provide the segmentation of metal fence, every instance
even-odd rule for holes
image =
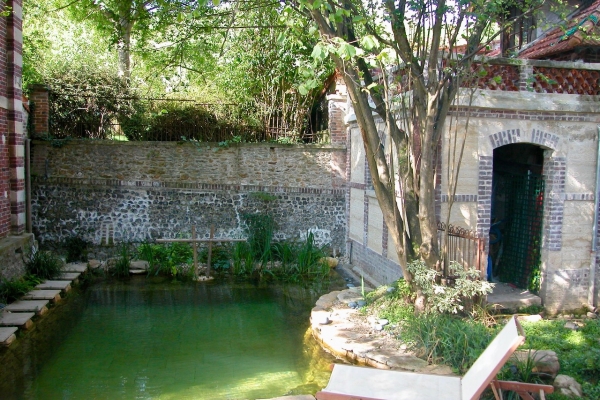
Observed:
[[[448,271],[449,262],[456,262],[466,268],[473,268],[480,271],[482,279],[486,276],[487,265],[484,259],[485,249],[485,243],[484,239],[477,236],[476,232],[451,225],[447,225],[439,221],[438,226],[438,242],[441,250],[444,246],[446,237],[445,232],[448,231],[447,240],[447,256],[445,260],[444,270]]]
[[[192,140],[204,142],[220,142],[231,141],[258,142],[270,141],[315,143],[322,141],[327,121],[322,115],[307,114],[300,129],[274,112],[263,122],[252,104],[207,104],[185,99],[113,99],[119,102],[119,107],[113,107],[109,98],[100,102],[91,97],[73,96],[66,101],[62,98],[50,95],[50,135],[55,138],[81,138],[138,141],[173,141]]]

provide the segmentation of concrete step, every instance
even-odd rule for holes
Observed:
[[[15,313],[3,312],[0,316],[0,326],[9,327],[18,327],[24,329],[29,329],[34,323],[30,320],[35,314],[32,312]]]
[[[61,290],[57,289],[53,290],[34,290],[22,296],[22,300],[49,300],[52,302],[58,302],[61,298],[60,294]]]
[[[5,311],[16,312],[33,312],[39,315],[43,315],[48,310],[47,307],[49,300],[19,300],[7,305],[4,309]]]
[[[45,290],[58,289],[67,292],[71,289],[71,281],[55,280],[48,280],[46,281],[41,283],[36,286],[35,288],[41,290]]]
[[[76,284],[81,274],[80,272],[63,272],[58,276],[58,280],[67,280],[71,281]]]
[[[17,327],[0,327],[0,345],[4,346],[8,346],[16,339],[16,335],[15,334],[18,329]]]
[[[66,264],[63,268],[63,272],[77,272],[81,273],[86,272],[88,268],[88,264],[83,262],[73,262],[75,263],[70,263]]]

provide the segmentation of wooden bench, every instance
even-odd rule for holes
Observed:
[[[478,399],[487,386],[491,388],[497,400],[502,400],[502,389],[516,391],[524,400],[533,400],[531,393],[535,393],[545,400],[544,393],[552,393],[554,388],[548,385],[528,384],[517,382],[498,381],[494,378],[516,349],[525,339],[522,329],[514,315],[493,340],[463,377],[445,376],[369,368],[339,364],[335,364],[328,385],[315,395],[318,400],[470,400]]]

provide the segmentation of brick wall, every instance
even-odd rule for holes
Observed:
[[[300,239],[309,229],[313,232],[318,243],[330,245],[337,253],[344,253],[346,244],[346,150],[344,146],[250,144],[221,148],[217,146],[150,142],[107,142],[73,141],[60,148],[52,147],[48,142],[34,141],[32,152],[32,200],[34,231],[38,240],[45,243],[56,243],[69,236],[78,235],[97,244],[101,243],[106,231],[114,231],[114,241],[140,241],[189,233],[192,224],[196,224],[199,236],[208,235],[210,225],[214,223],[218,237],[243,235],[243,214],[268,213],[274,217],[278,227],[275,235],[277,239]],[[268,192],[273,200],[264,200],[255,192]]]
[[[33,138],[39,138],[49,133],[49,97],[48,90],[45,86],[37,85],[30,89],[30,102],[32,109],[32,115],[31,119]]]

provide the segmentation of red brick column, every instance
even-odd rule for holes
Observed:
[[[8,104],[8,149],[10,172],[10,202],[11,230],[13,234],[22,234],[25,230],[25,179],[24,156],[24,145],[25,135],[23,131],[22,78],[22,0],[6,0],[6,6],[11,7],[12,11],[6,19],[7,24],[6,39],[7,70],[6,93]]]
[[[34,85],[30,90],[29,98],[32,105],[30,120],[32,127],[32,139],[39,138],[48,134],[49,132],[49,97],[48,88],[43,85]]]
[[[347,187],[347,178],[346,174],[347,162],[347,154],[349,151],[347,144],[348,138],[346,125],[344,119],[346,115],[347,107],[347,97],[345,87],[342,82],[336,81],[336,93],[327,96],[328,104],[328,128],[332,145],[345,145],[347,148],[346,152],[342,153],[333,152],[332,171],[334,171],[333,182],[334,188],[340,188]]]

